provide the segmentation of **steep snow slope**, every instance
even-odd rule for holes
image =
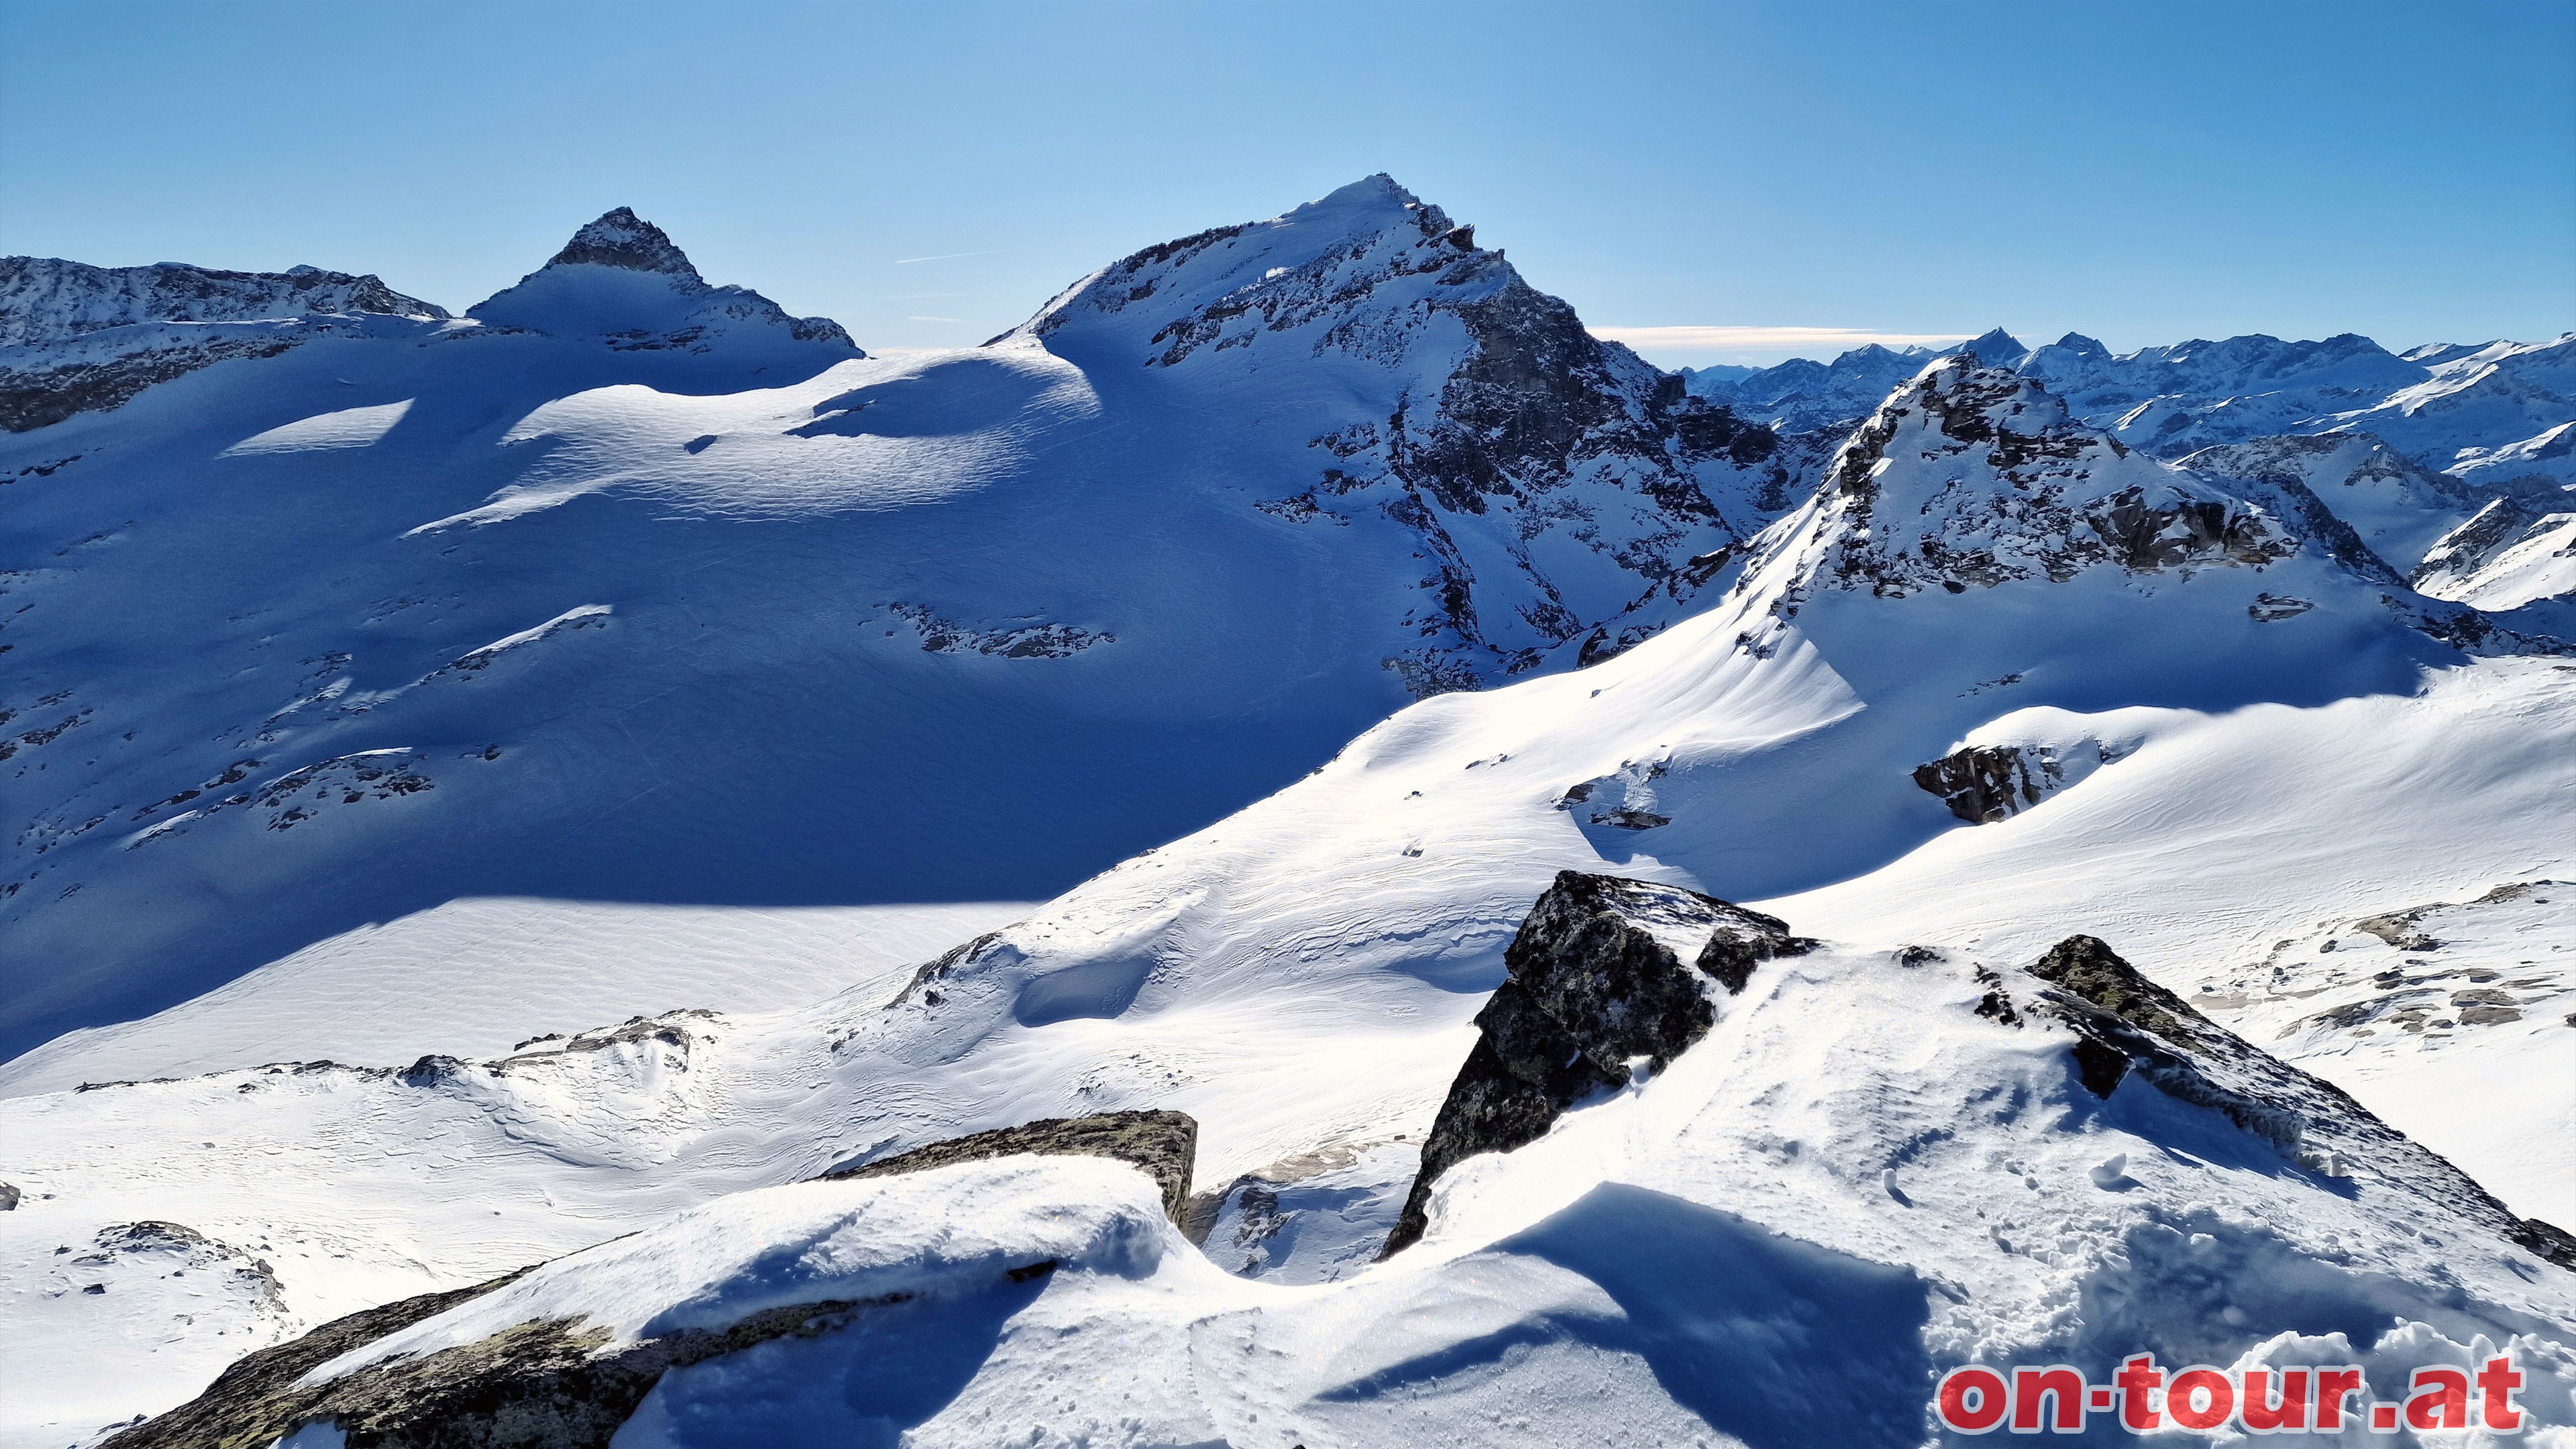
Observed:
[[[1446,1243],[1463,1253],[1516,1232],[1606,1178],[1640,1184],[1868,1259],[1952,1272],[1945,1253],[1864,1225],[1903,1201],[1981,1202],[1965,1185],[1917,1192],[1905,1159],[1840,1147],[1788,1172],[1757,1134],[1688,1124],[1807,1121],[1800,1094],[1858,1082],[1834,1122],[1912,1100],[1936,1130],[1995,1068],[1906,1067],[1878,1022],[1975,1030],[1972,963],[2009,970],[2070,932],[2091,931],[2185,994],[2319,925],[2568,874],[2576,677],[2550,658],[2462,655],[2531,645],[2341,561],[2287,519],[2064,419],[2062,405],[2012,374],[1950,362],[1897,393],[1835,460],[1825,489],[1770,530],[1710,608],[1596,668],[1424,701],[1371,730],[1308,780],[1087,883],[1019,924],[949,952],[896,992],[868,989],[767,1018],[672,1015],[486,1062],[250,1071],[5,1103],[23,1207],[0,1221],[0,1258],[29,1332],[91,1345],[126,1374],[136,1410],[183,1400],[246,1334],[261,1342],[339,1311],[480,1278],[648,1224],[670,1211],[968,1130],[1120,1106],[1178,1106],[1203,1122],[1199,1168],[1229,1259],[1290,1283],[1330,1279],[1412,1303],[1408,1265],[1353,1278],[1350,1245],[1390,1219],[1511,933],[1557,869],[1596,868],[1748,898],[1844,948],[1768,980],[1798,990],[1765,1007],[1766,1067],[1721,1051],[1669,1119],[1643,1105],[1692,1066],[1649,1081],[1637,1107],[1668,1126],[1573,1154],[1486,1212],[1463,1186]],[[247,1304],[158,1356],[114,1348],[121,1303],[81,1293],[51,1253],[132,1222],[140,1206],[272,1265],[284,1320]],[[2300,1281],[2327,1231],[2373,1243],[2346,1265],[2414,1278],[2377,1209],[2270,1196],[2286,1179],[2236,1163],[2249,1197],[2179,1230],[2210,1233],[2239,1271]],[[1942,1345],[2042,1342],[2096,1267],[2166,1240],[2077,1210],[2000,1232],[2062,1260]],[[2536,1054],[2468,1134],[2423,1122],[2428,1142],[2503,1185],[2520,1213],[2560,1214],[2570,1183],[2502,1161],[2561,1112]],[[1968,742],[2047,751],[2061,787],[1996,825],[1963,826],[1911,773]],[[2119,1150],[2158,1172],[2172,1160],[2034,1114],[1993,1146],[2092,1203],[2082,1172]],[[2545,1026],[2539,1005],[2522,1021],[2406,1035],[2415,1059],[2298,1048],[2368,1104],[2378,1068],[2453,1063],[2486,1032]],[[1648,1222],[1661,1234],[1700,1218],[1580,1213],[1566,1252]],[[2135,1172],[2164,1214],[2218,1180]],[[1592,1369],[1482,1380],[1516,1413],[1520,1383],[1607,1383]],[[1891,977],[1888,952],[1910,943],[1946,952],[1952,969]],[[2334,1319],[2361,1346],[2417,1298]],[[1969,1038],[2053,1072],[2062,1093],[2060,1048]],[[1821,1023],[1850,1032],[1846,1072],[1807,1051]],[[1767,1126],[1779,1142],[1843,1142],[1842,1129]],[[2289,1246],[2225,1222],[2298,1223]],[[95,1423],[46,1398],[26,1422]],[[2138,1139],[2214,1159],[2160,1126]],[[1712,1254],[1751,1242],[1729,1226],[1705,1236]],[[1991,1169],[1968,1148],[1937,1180]],[[1961,1225],[1948,1215],[1911,1220],[1950,1242]],[[1574,1114],[1568,1142],[1619,1114]],[[2498,1263],[2477,1293],[2519,1292]],[[2085,1312],[2083,1322],[2115,1337],[2129,1320]],[[1479,1322],[1526,1325],[1519,1299]]]
[[[621,211],[589,225],[547,266],[458,322],[315,340],[277,357],[225,363],[0,444],[9,551],[0,800],[16,823],[0,903],[15,948],[46,964],[0,998],[0,1053],[156,1011],[348,931],[474,895],[769,907],[1011,900],[1057,888],[1292,779],[1408,696],[1598,654],[1680,612],[1690,565],[1787,506],[1771,434],[1694,399],[1524,284],[1501,257],[1381,176],[1273,220],[1148,249],[1066,292],[1027,327],[980,350],[864,359],[836,329],[701,279],[661,233]],[[685,997],[727,1004],[713,967]],[[658,1009],[672,983],[658,979],[626,1009]]]
[[[2432,544],[2412,581],[2426,593],[2492,610],[2513,610],[2537,600],[2576,597],[2576,496],[2562,496],[2554,509],[2547,500],[2528,506],[2506,498],[2497,500]]]

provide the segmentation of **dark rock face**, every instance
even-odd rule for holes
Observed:
[[[2038,802],[2054,789],[2062,772],[2037,752],[2019,745],[1967,746],[1943,758],[1916,767],[1911,775],[1918,787],[1940,798],[1959,819],[1975,824],[1998,822]]]
[[[679,275],[694,281],[704,280],[686,256],[659,227],[638,217],[629,207],[618,207],[581,228],[546,265],[586,264]]]
[[[2108,1099],[2131,1074],[2171,1097],[2214,1110],[2300,1167],[2326,1177],[2348,1176],[2354,1164],[2367,1163],[2374,1174],[2444,1200],[2545,1260],[2576,1270],[2576,1239],[2548,1223],[2520,1218],[2451,1163],[2386,1124],[2343,1091],[2265,1053],[2144,976],[2100,939],[2080,934],[2061,941],[2027,970],[2046,986],[2016,1014],[2009,996],[1977,1013],[2014,1027],[2027,1015],[2069,1026],[2078,1038],[2073,1054],[2080,1082],[2093,1096]],[[1987,1003],[2001,995],[2000,975]]]
[[[936,1143],[872,1162],[828,1171],[819,1180],[833,1181],[898,1174],[1018,1154],[1100,1156],[1130,1163],[1150,1174],[1160,1186],[1167,1213],[1179,1223],[1189,1200],[1198,1127],[1193,1118],[1177,1111],[1157,1110],[1108,1113],[1073,1119],[1048,1119]]]
[[[16,1209],[21,1199],[21,1191],[13,1185],[0,1182],[0,1211],[10,1211]]]
[[[1706,1034],[1716,1017],[1709,984],[1737,994],[1761,960],[1804,953],[1815,943],[1791,935],[1780,920],[1679,888],[1565,870],[1538,901],[1505,953],[1507,977],[1475,1020],[1483,1033],[1463,1066],[1425,1144],[1420,1172],[1383,1254],[1391,1255],[1421,1238],[1431,1189],[1441,1174],[1470,1155],[1515,1149],[1542,1136],[1561,1113],[1595,1093],[1629,1084],[1631,1060],[1646,1057],[1657,1071]],[[1670,942],[1699,942],[1687,966]]]

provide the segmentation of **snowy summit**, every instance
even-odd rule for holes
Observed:
[[[2091,1442],[2220,1442],[2377,1415],[2391,1444],[2576,1446],[2576,830],[2575,338],[2412,347],[2247,336],[2117,352],[2079,334],[1670,375],[1603,340],[1470,227],[1380,174],[1263,220],[1220,225],[1108,261],[982,347],[869,355],[837,324],[704,279],[669,235],[623,207],[460,316],[357,275],[0,262],[0,800],[15,825],[1,868],[0,1085],[0,1449],[516,1445],[1678,1445],[1916,1449],[2066,1421]]]

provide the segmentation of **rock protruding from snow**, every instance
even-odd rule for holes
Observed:
[[[540,270],[469,309],[467,315],[480,323],[570,337],[598,337],[617,350],[705,352],[760,350],[838,360],[863,356],[839,323],[823,317],[794,318],[761,293],[737,286],[711,286],[663,230],[620,206],[582,227]]]
[[[1593,1094],[1629,1086],[1641,1058],[1657,1071],[1706,1034],[1717,1018],[1710,985],[1740,994],[1757,963],[1813,947],[1775,918],[1677,887],[1564,870],[1534,906],[1505,953],[1506,979],[1475,1018],[1481,1032],[1434,1122],[1410,1196],[1383,1252],[1391,1256],[1423,1236],[1432,1186],[1455,1163],[1479,1153],[1511,1150],[1538,1139],[1563,1112]]]
[[[298,1391],[297,1381],[322,1364],[508,1284],[527,1271],[523,1269],[474,1286],[416,1296],[332,1320],[292,1340],[248,1354],[225,1369],[197,1399],[105,1440],[102,1449],[197,1449],[201,1446],[266,1446],[290,1433],[309,1416],[301,1412],[312,1395]]]
[[[1073,1119],[1047,1119],[934,1143],[879,1160],[826,1172],[820,1180],[831,1181],[879,1177],[1020,1154],[1047,1156],[1096,1156],[1131,1163],[1153,1177],[1162,1191],[1168,1215],[1180,1222],[1190,1196],[1199,1124],[1191,1116],[1174,1110],[1111,1112]]]
[[[1911,775],[1918,786],[1940,798],[1959,819],[1978,825],[2003,820],[2041,801],[2065,784],[2066,770],[2053,751],[2041,745],[1967,745],[1942,758],[1916,767]]]
[[[666,1373],[781,1339],[940,1331],[960,1307],[1013,1310],[1035,1297],[1058,1271],[1137,1277],[1151,1272],[1178,1233],[1162,1220],[1153,1188],[1123,1164],[1024,1160],[968,1163],[880,1182],[815,1182],[734,1194],[637,1233],[469,1289],[417,1298],[342,1320],[236,1363],[201,1398],[107,1441],[121,1449],[270,1445],[310,1424],[333,1424],[348,1441],[406,1449],[604,1449]]]
[[[2096,1097],[2109,1099],[2130,1075],[2177,1099],[2214,1110],[2301,1167],[2328,1176],[2350,1176],[2357,1166],[2437,1200],[2543,1258],[2576,1270],[2576,1239],[2549,1223],[2519,1217],[2451,1163],[2392,1128],[2341,1090],[2264,1052],[2148,979],[2097,937],[2077,935],[2060,942],[2026,969],[2047,986],[2024,1013],[2065,1025],[2075,1033],[2074,1060],[2082,1085]]]

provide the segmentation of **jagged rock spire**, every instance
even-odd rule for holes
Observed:
[[[578,264],[597,265],[682,276],[694,281],[703,280],[683,251],[659,227],[638,217],[632,209],[621,205],[580,228],[563,248],[548,261],[548,267]]]

